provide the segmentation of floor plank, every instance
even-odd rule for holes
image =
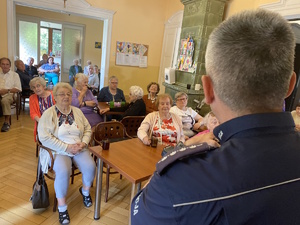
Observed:
[[[28,225],[59,225],[57,212],[52,212],[54,191],[53,181],[46,178],[50,196],[50,206],[46,209],[34,210],[29,199],[32,192],[32,186],[36,177],[37,158],[35,156],[36,146],[33,136],[34,123],[29,116],[28,103],[24,111],[22,111],[18,121],[15,114],[12,117],[12,124],[9,132],[0,133],[0,143],[1,147],[0,162],[0,225],[13,225],[17,224]],[[81,175],[75,177],[74,184],[69,187],[67,199],[68,209],[71,220],[71,224],[77,225],[124,225],[128,224],[129,203],[131,188],[131,184],[125,179],[119,179],[119,174],[110,175],[110,182],[109,199],[107,203],[101,202],[101,220],[93,220],[94,207],[89,208],[85,208],[82,201],[82,197],[79,192],[79,188],[82,184],[81,179]],[[91,194],[93,201],[95,194],[95,180],[94,187],[91,188]],[[4,118],[0,116],[0,125],[2,125]],[[105,178],[102,186],[105,191]],[[104,192],[101,199],[104,199]]]

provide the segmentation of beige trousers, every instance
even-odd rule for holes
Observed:
[[[14,100],[13,98],[13,94],[11,93],[12,94],[8,94],[3,97],[2,96],[0,97],[1,101],[2,111],[3,111],[3,115],[11,115],[11,104],[12,104]]]

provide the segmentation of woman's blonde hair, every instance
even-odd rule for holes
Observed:
[[[59,89],[64,88],[68,89],[70,92],[72,96],[72,88],[70,84],[69,83],[61,82],[60,82],[56,84],[53,89],[53,95],[56,96],[57,96],[57,93]]]
[[[168,94],[160,94],[162,95],[158,95],[158,96],[155,103],[156,107],[158,107],[160,100],[161,99],[169,98],[171,107],[173,105],[173,101],[172,97]]]
[[[75,77],[74,87],[78,86],[77,85],[77,82],[82,82],[84,78],[85,79],[89,79],[88,78],[85,74],[81,73],[77,73]]]

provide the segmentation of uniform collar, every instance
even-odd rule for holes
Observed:
[[[286,131],[293,131],[295,126],[293,119],[290,112],[280,112],[276,113],[272,113],[252,114],[239,117],[233,119],[223,123],[215,128],[213,132],[214,134],[219,140],[221,144],[225,142],[232,137],[242,132],[248,131],[252,129],[263,128],[267,128],[271,130],[274,129],[278,129]]]

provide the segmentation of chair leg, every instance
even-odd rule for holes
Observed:
[[[54,199],[53,212],[56,212],[57,206],[57,201],[56,194],[54,191]]]
[[[36,157],[38,157],[38,150],[39,152],[38,144],[36,144]]]
[[[106,174],[106,189],[105,198],[105,202],[109,201],[108,200],[109,185],[109,179],[110,169],[109,165],[107,165]]]
[[[75,170],[73,166],[72,167],[71,181],[71,184],[75,183],[74,182],[74,170]]]

